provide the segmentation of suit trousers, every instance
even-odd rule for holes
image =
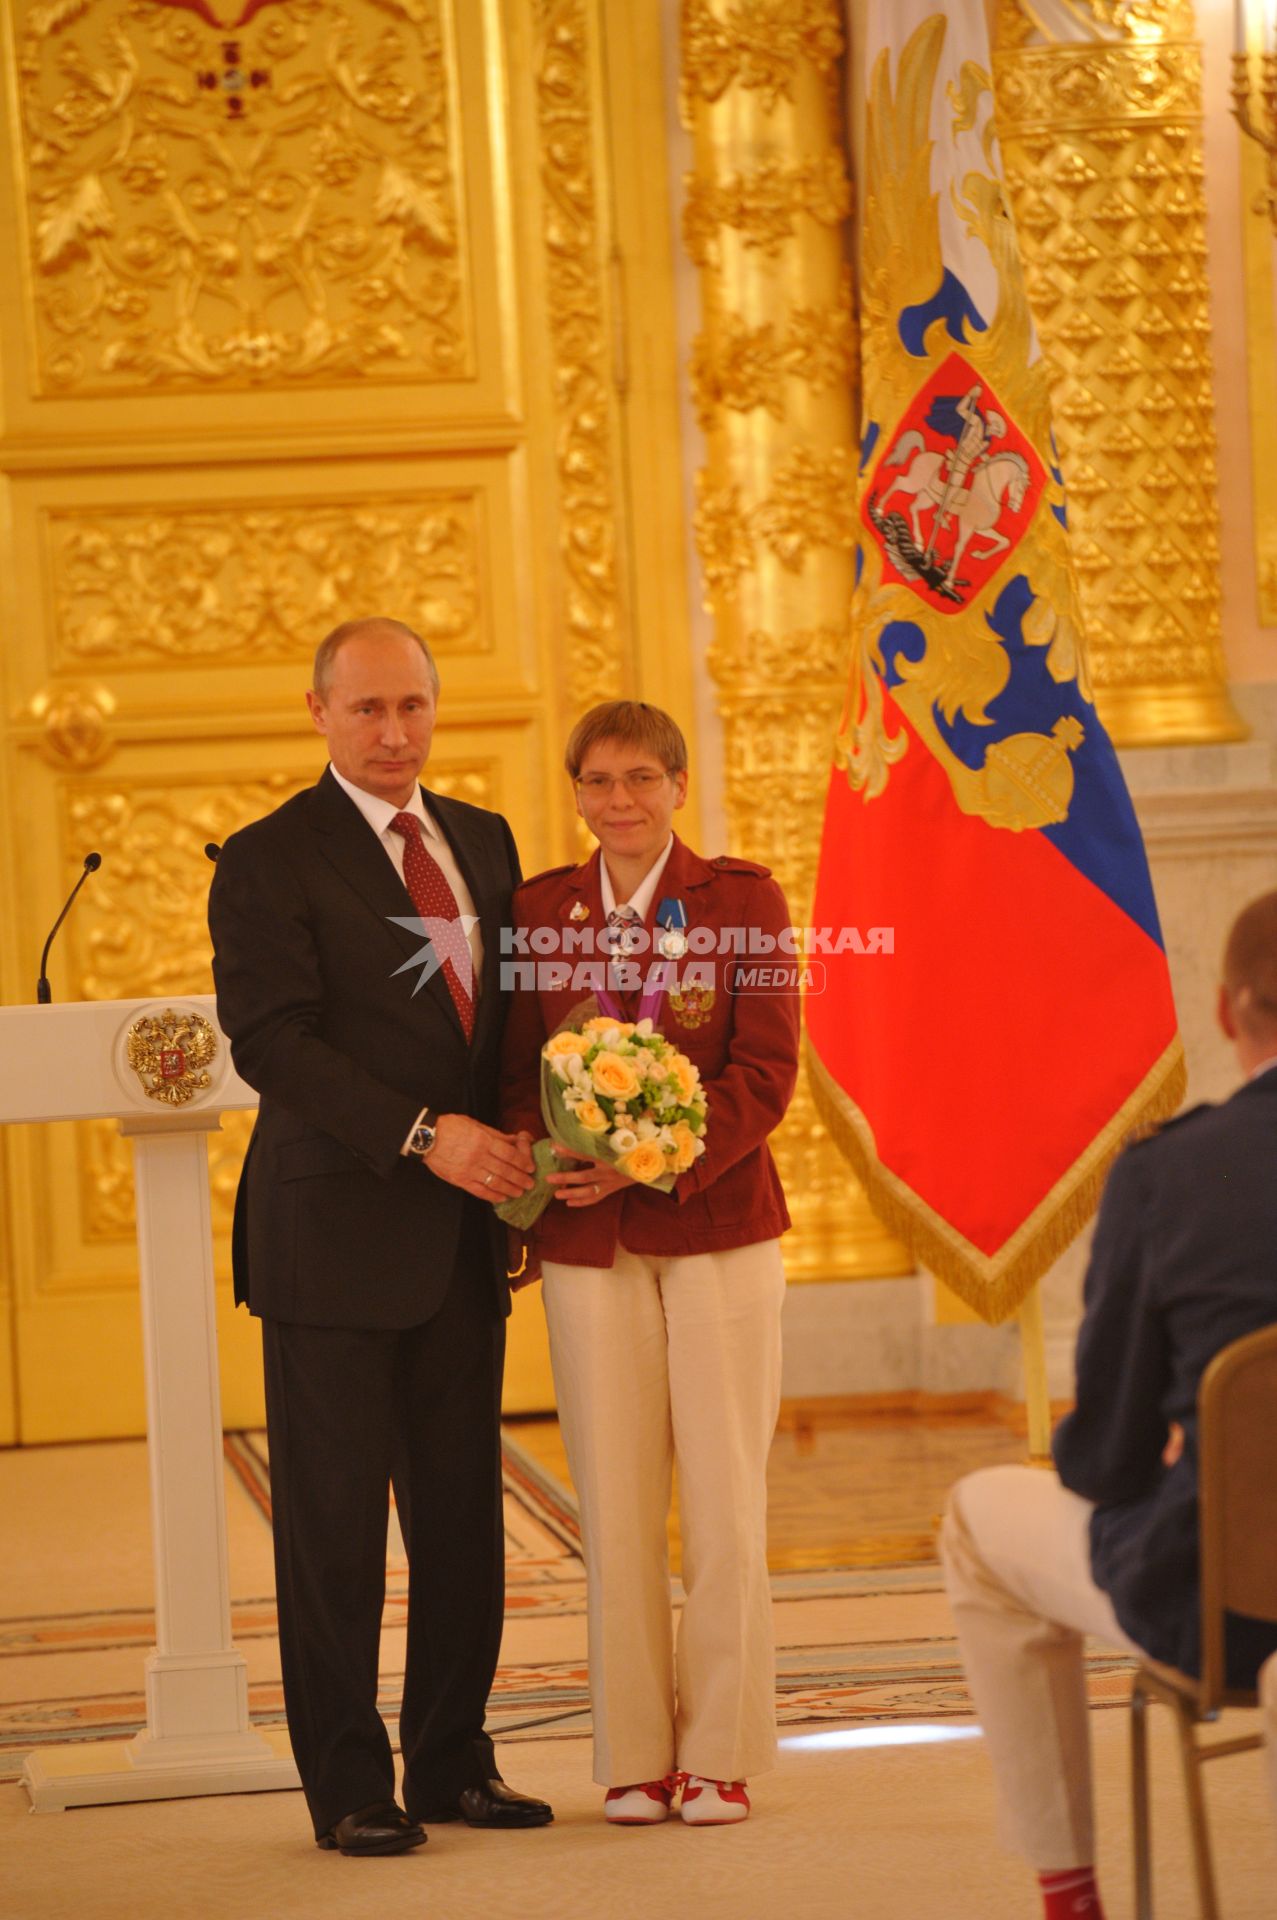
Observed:
[[[1089,1533],[1092,1504],[1065,1488],[1055,1474],[1031,1467],[1001,1466],[972,1473],[953,1487],[940,1538],[945,1579],[972,1694],[984,1731],[998,1794],[1002,1838],[1041,1872],[1095,1864],[1088,1714],[1083,1663],[1083,1640],[1088,1635],[1142,1657],[1142,1651],[1121,1629],[1108,1596],[1091,1576]],[[1275,1814],[1277,1807],[1277,1665],[1274,1655],[1259,1676]]]
[[[505,1327],[494,1311],[486,1265],[462,1257],[438,1313],[424,1324],[397,1331],[325,1328],[262,1320],[282,1671],[290,1737],[317,1837],[347,1813],[394,1795],[394,1762],[377,1697],[390,1484],[393,1476],[409,1567],[407,1635],[400,1727],[405,1804],[422,1809],[446,1802],[496,1772],[484,1718],[502,1631],[504,1591],[499,1415]]]
[[[776,1747],[774,1650],[766,1553],[766,1462],[779,1408],[781,1309],[785,1284],[778,1240],[721,1252],[669,1257],[618,1252],[611,1269],[545,1263],[544,1294],[561,1427],[580,1504],[587,1575],[589,1664],[596,1782],[611,1787],[661,1778],[676,1768],[724,1781],[747,1777],[773,1765]],[[674,1645],[666,1526],[677,1459],[684,1605]]]

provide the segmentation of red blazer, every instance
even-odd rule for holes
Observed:
[[[676,964],[680,987],[662,1002],[655,1023],[698,1067],[709,1098],[705,1151],[668,1194],[635,1185],[583,1209],[552,1200],[531,1236],[538,1258],[602,1268],[613,1265],[618,1241],[632,1252],[671,1256],[729,1249],[776,1237],[790,1225],[783,1192],[766,1140],[785,1114],[796,1083],[800,1025],[798,993],[742,988],[750,969],[791,960],[779,947],[769,955],[718,951],[720,930],[740,928],[773,937],[790,924],[785,898],[766,868],[728,856],[706,861],[675,839],[646,923],[651,932],[662,899],[682,899],[690,937],[699,929],[713,931],[715,952],[690,952]],[[502,1126],[544,1136],[539,1101],[540,1048],[591,989],[571,982],[559,988],[516,984],[510,995],[501,1071]],[[552,869],[524,883],[514,894],[512,914],[515,930],[592,928],[596,938],[605,924],[597,850],[582,866]],[[528,939],[528,951],[508,956],[526,967],[546,959]],[[624,999],[627,1018],[636,1016],[638,995]],[[650,951],[636,960],[644,974],[654,955]],[[567,956],[575,968],[588,956]],[[705,984],[685,985],[690,973]]]

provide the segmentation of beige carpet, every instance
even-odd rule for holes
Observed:
[[[517,1498],[510,1509],[511,1603],[492,1718],[506,1777],[555,1800],[556,1826],[530,1835],[481,1834],[443,1826],[417,1856],[357,1862],[315,1850],[299,1794],[256,1795],[32,1815],[19,1785],[0,1785],[0,1915],[5,1920],[247,1920],[336,1919],[537,1920],[542,1916],[789,1920],[1012,1920],[1038,1911],[1031,1876],[997,1847],[988,1764],[979,1737],[926,1743],[924,1733],[972,1729],[935,1568],[835,1569],[775,1577],[782,1737],[849,1732],[863,1742],[885,1733],[908,1744],[833,1751],[786,1748],[777,1772],[755,1783],[755,1816],[740,1829],[617,1831],[603,1825],[585,1728],[583,1595],[569,1521],[556,1520],[552,1488],[547,1505]],[[0,1757],[16,1767],[23,1747],[55,1739],[126,1736],[138,1724],[142,1665],[153,1631],[144,1449],[135,1443],[0,1452]],[[1225,1920],[1271,1920],[1277,1913],[1277,1878],[1259,1755],[1224,1760],[1208,1777]],[[279,1714],[269,1531],[240,1461],[227,1466],[227,1500],[236,1636],[248,1659],[255,1716],[267,1724]],[[1131,1915],[1123,1664],[1100,1653],[1091,1668],[1096,1753],[1103,1881],[1110,1920]],[[1195,1914],[1180,1789],[1165,1716],[1155,1716],[1158,1920],[1188,1920]],[[393,1537],[384,1661],[390,1684],[401,1663],[402,1631],[395,1618],[396,1563]]]
[[[613,1830],[602,1824],[585,1741],[501,1743],[500,1762],[512,1782],[550,1794],[559,1813],[554,1827],[525,1835],[485,1834],[445,1826],[415,1855],[389,1860],[348,1860],[313,1848],[299,1795],[278,1793],[31,1816],[19,1787],[0,1788],[0,1909],[8,1920],[461,1920],[773,1920],[1031,1920],[1038,1909],[1031,1877],[995,1845],[990,1782],[982,1742],[976,1740],[836,1754],[787,1753],[778,1772],[757,1782],[754,1817],[740,1828],[694,1831],[675,1823],[653,1830]],[[1254,1754],[1221,1763],[1211,1786],[1225,1920],[1271,1920],[1277,1901],[1261,1773]],[[1124,1715],[1095,1715],[1104,1886],[1110,1920],[1130,1916]],[[1158,1920],[1190,1920],[1195,1913],[1171,1754],[1163,1736],[1157,1741]]]

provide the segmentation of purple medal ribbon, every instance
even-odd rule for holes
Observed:
[[[673,983],[674,962],[662,960],[649,969],[637,1016],[637,1022],[650,1018],[656,1025],[656,1014],[665,995]],[[608,989],[599,988],[595,996],[601,1012],[608,1018],[623,1022],[625,1017],[619,1001]]]

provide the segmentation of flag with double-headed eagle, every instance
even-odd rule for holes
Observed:
[[[984,1319],[1003,1320],[1094,1211],[1105,1173],[1125,1138],[1178,1106],[1185,1078],[1169,975],[1145,853],[1116,755],[1092,704],[1069,551],[1064,487],[1051,436],[1048,387],[1000,174],[983,0],[871,0],[861,186],[862,423],[850,682],[828,793],[812,925],[858,930],[826,959],[826,989],[806,1000],[810,1064],[819,1105],[883,1220]]]

